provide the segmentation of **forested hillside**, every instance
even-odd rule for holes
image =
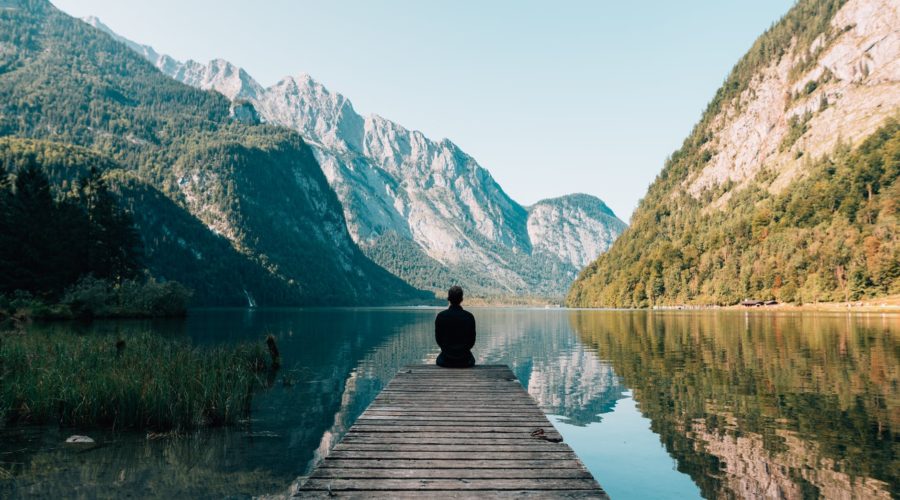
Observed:
[[[199,304],[246,304],[251,296],[261,304],[342,304],[395,302],[423,296],[364,257],[347,234],[340,205],[307,146],[297,134],[284,128],[241,123],[232,117],[230,102],[217,93],[201,91],[170,79],[129,49],[81,22],[61,13],[44,0],[21,0],[0,11],[0,137],[32,138],[55,143],[6,140],[1,148],[11,174],[17,175],[25,162],[32,162],[46,170],[60,191],[67,190],[65,168],[98,168],[125,205],[132,209],[150,272],[165,279],[176,279],[196,289]],[[69,145],[85,147],[73,155]]]
[[[567,297],[569,305],[644,307],[663,304],[733,304],[745,298],[770,299],[793,302],[842,301],[900,293],[900,248],[897,213],[900,190],[896,182],[900,167],[900,45],[896,28],[900,20],[900,5],[882,0],[821,1],[801,0],[785,17],[764,34],[734,68],[683,145],[668,160],[632,218],[631,225],[609,251],[583,270]]]
[[[430,290],[442,297],[449,283],[461,284],[473,296],[505,301],[512,297],[562,298],[579,269],[605,251],[626,226],[599,198],[581,194],[540,201],[528,209],[509,197],[486,169],[449,139],[436,140],[377,115],[361,116],[346,97],[330,90],[308,75],[288,76],[266,89],[243,69],[219,58],[202,65],[194,61],[179,62],[148,47],[121,37],[93,16],[84,20],[132,49],[172,78],[199,88],[216,90],[247,110],[249,120],[256,114],[264,121],[296,129],[309,143],[330,184],[340,200],[350,235],[368,257],[415,287]]]
[[[77,178],[68,179],[55,197],[52,192],[49,179],[35,157],[9,154],[10,140],[0,140],[0,294],[21,291],[31,293],[60,293],[81,277],[89,274],[98,279],[116,281],[134,277],[140,268],[139,242],[129,213],[119,208],[98,168],[90,168],[78,173]],[[17,164],[17,174],[13,183],[7,169]]]

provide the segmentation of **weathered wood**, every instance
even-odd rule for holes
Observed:
[[[532,442],[503,444],[490,443],[444,444],[440,444],[441,451],[454,452],[468,452],[472,454],[479,454],[486,451],[500,452],[507,451],[511,452],[532,451],[561,452],[570,452],[567,446],[549,442],[536,440]],[[360,443],[343,441],[335,447],[333,451],[430,451],[435,449],[434,444],[410,443]]]
[[[413,436],[399,435],[393,435],[389,436],[381,435],[374,437],[370,435],[347,434],[340,443],[345,444],[413,444],[430,446],[434,445],[457,446],[455,445],[447,445],[455,436],[451,434],[434,436],[434,434],[421,434]],[[540,445],[549,444],[548,442],[540,439],[535,439],[531,441],[525,440],[520,437],[493,437],[489,438],[481,437],[472,439],[467,436],[466,446],[511,445],[528,446],[532,441]]]
[[[529,425],[494,425],[490,426],[486,425],[466,425],[462,422],[458,422],[447,425],[440,424],[414,425],[392,425],[360,423],[354,425],[358,431],[365,432],[418,432],[435,431],[454,432],[459,434],[461,438],[464,438],[466,433],[470,432],[483,433],[527,433],[543,430],[545,432],[555,432],[555,429],[548,423],[541,427]]]
[[[467,413],[480,412],[484,413],[499,412],[530,412],[536,410],[534,405],[527,405],[521,404],[511,405],[491,404],[467,405],[464,409],[458,405],[436,404],[421,404],[413,409],[409,406],[403,406],[395,404],[385,403],[374,404],[368,408],[372,411],[390,411],[399,409],[403,411],[437,412],[454,413],[463,412]]]
[[[518,469],[525,468],[550,468],[583,469],[583,465],[577,460],[471,460],[467,461],[451,460],[392,459],[371,460],[349,459],[338,459],[329,457],[319,465],[318,469],[332,467],[343,468],[378,469],[427,468],[442,469],[468,469],[487,468],[491,469],[502,468]]]
[[[417,439],[421,442],[438,443],[444,443],[458,441],[463,437],[459,433],[449,432],[417,432],[399,433],[365,432],[353,430],[345,435],[344,439],[365,438],[372,438],[385,442],[400,439]],[[466,441],[471,443],[480,442],[484,440],[500,440],[508,442],[526,442],[532,440],[543,440],[539,437],[533,437],[530,432],[526,433],[467,433],[463,436]]]
[[[524,498],[536,500],[577,499],[588,499],[607,498],[602,490],[598,493],[597,489],[587,489],[585,490],[476,490],[454,491],[417,490],[349,491],[333,492],[329,490],[302,490],[297,494],[305,498],[333,498],[338,497],[348,499],[375,500],[414,499],[433,499],[437,497],[444,499],[453,499],[478,500],[486,498]]]
[[[420,425],[425,424],[432,425],[439,425],[444,424],[458,426],[460,421],[458,418],[447,417],[443,416],[428,416],[368,415],[359,418],[357,421],[361,423],[368,423],[382,425],[394,424],[401,425]],[[487,423],[494,425],[514,426],[534,426],[538,427],[547,425],[546,420],[535,417],[527,417],[527,416],[505,419],[501,419],[494,417],[477,417],[473,416],[465,419],[468,424],[470,422],[478,424]]]
[[[574,468],[482,468],[468,469],[428,468],[400,468],[382,469],[347,467],[349,468],[318,468],[311,477],[316,478],[328,478],[351,479],[363,478],[374,479],[514,479],[556,478],[589,479],[593,476],[587,471]]]
[[[451,392],[443,395],[436,392],[423,390],[414,392],[408,391],[383,391],[376,401],[404,401],[428,404],[433,404],[453,402],[462,403],[475,403],[479,402],[490,403],[500,403],[505,402],[516,403],[528,406],[535,404],[527,395],[505,395],[501,393],[495,394],[473,392],[464,395],[457,392]]]
[[[524,402],[482,401],[471,401],[443,402],[441,401],[429,402],[418,400],[414,398],[395,398],[375,402],[376,407],[393,407],[399,405],[404,405],[411,407],[418,405],[418,408],[432,410],[442,409],[453,410],[458,410],[462,408],[469,408],[473,410],[486,409],[504,409],[525,410],[534,409],[533,403]]]
[[[363,498],[606,498],[605,493],[571,449],[559,441],[563,439],[505,365],[480,366],[472,369],[455,370],[430,365],[406,367],[399,372],[297,491],[295,495],[306,498],[328,497]]]
[[[329,457],[337,459],[411,459],[434,460],[488,460],[492,459],[519,460],[535,460],[539,459],[552,460],[571,460],[577,458],[571,450],[560,452],[536,451],[508,452],[487,452],[481,451],[477,453],[465,451],[410,451],[390,450],[368,451],[354,451],[334,450],[329,453]]]
[[[426,417],[430,416],[465,417],[469,416],[478,417],[497,417],[501,418],[515,416],[544,416],[544,414],[538,410],[532,409],[517,411],[519,410],[499,409],[467,409],[463,410],[457,409],[453,410],[447,409],[424,408],[408,409],[406,410],[393,408],[375,407],[370,407],[366,413],[371,416],[417,416]]]
[[[588,489],[597,485],[593,479],[543,479],[439,479],[335,479],[329,478],[321,479],[312,477],[306,484],[310,489],[329,489],[333,492],[344,490],[356,491],[399,490],[468,490],[472,489],[483,490],[555,490]]]

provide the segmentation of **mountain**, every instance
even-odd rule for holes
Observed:
[[[61,169],[99,168],[134,213],[151,273],[161,279],[176,279],[195,289],[199,305],[278,304],[358,304],[387,303],[422,298],[422,294],[373,263],[360,252],[348,233],[339,200],[335,197],[310,148],[297,133],[282,127],[247,123],[239,103],[232,103],[217,93],[202,91],[172,80],[131,50],[80,21],[63,14],[44,0],[9,0],[0,8],[0,136],[7,139],[2,149],[14,172],[19,157],[29,156],[60,180],[59,189],[66,189]]]
[[[900,156],[900,4],[891,0],[802,0],[755,42],[748,53],[737,63],[682,146],[668,160],[631,219],[631,225],[608,251],[582,271],[567,297],[568,305],[644,307],[661,304],[733,304],[745,298],[770,299],[793,302],[842,301],[900,293],[900,239],[897,234]]]
[[[199,88],[215,90],[235,102],[250,103],[263,121],[295,129],[308,141],[332,189],[340,199],[349,232],[356,243],[373,260],[412,285],[442,293],[450,282],[458,282],[478,296],[518,295],[561,296],[583,266],[607,249],[626,226],[599,199],[584,195],[541,201],[528,210],[510,198],[486,170],[450,140],[435,141],[377,115],[359,116],[349,100],[305,75],[287,77],[265,89],[242,69],[224,60],[214,60],[204,65],[193,61],[179,62],[152,49],[120,37],[94,17],[84,21],[118,39],[172,78]]]
[[[535,252],[541,252],[557,256],[581,269],[607,250],[611,243],[628,227],[600,200],[587,194],[573,194],[557,198],[544,200],[528,207],[527,230]]]

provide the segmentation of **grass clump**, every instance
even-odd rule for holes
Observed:
[[[60,335],[36,333],[0,333],[0,423],[57,423],[62,426],[98,426],[117,429],[148,429],[158,431],[189,429],[207,426],[230,425],[248,417],[253,390],[259,385],[258,371],[266,368],[264,351],[258,346],[202,349],[149,334],[141,334],[127,337]]]

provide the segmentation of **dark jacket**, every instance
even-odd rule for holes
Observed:
[[[440,312],[435,319],[435,337],[444,357],[450,360],[463,360],[472,357],[471,350],[475,343],[476,337],[476,325],[474,316],[469,312],[462,309],[461,305],[452,305],[447,309]]]

